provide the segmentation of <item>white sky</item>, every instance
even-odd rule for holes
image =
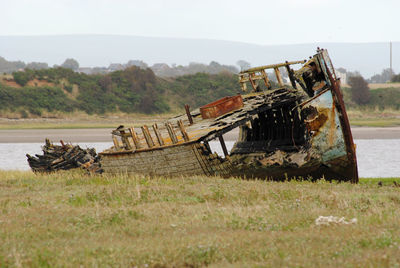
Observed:
[[[326,42],[383,42],[400,40],[400,0],[263,0],[168,0],[20,0],[0,0],[0,35],[49,35],[72,34],[110,34],[167,37],[200,38],[239,41],[249,43],[266,44],[284,44]]]

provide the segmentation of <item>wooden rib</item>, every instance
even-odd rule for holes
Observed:
[[[275,74],[278,82],[281,87],[285,86],[284,85],[281,74],[279,68],[274,68]]]
[[[189,122],[190,126],[191,125],[193,124],[193,120],[192,116],[190,112],[190,106],[187,104],[185,104],[185,109]]]
[[[223,136],[222,135],[218,137],[222,148],[223,152],[225,156],[225,157],[229,156],[225,143]]]
[[[188,135],[184,127],[182,120],[178,120],[177,122],[178,126],[179,127],[183,137],[186,142],[190,140]]]
[[[112,138],[114,145],[114,147],[118,150],[120,150],[119,142],[118,142],[117,138],[113,135],[112,134]]]
[[[155,122],[155,124],[153,124],[153,127],[152,125],[155,134],[157,138],[159,145],[162,146],[164,145],[164,141],[160,132],[158,128],[158,126]]]
[[[254,91],[256,91],[256,87],[255,83],[252,78],[253,75],[254,77],[254,74],[249,74],[249,80]]]
[[[136,133],[133,127],[131,127],[130,129],[129,127],[129,131],[133,141],[136,148],[137,149],[141,149],[142,147],[140,143]]]
[[[267,72],[266,74],[265,70],[261,70],[262,76],[265,84],[268,89],[272,88],[271,87],[271,84],[268,77]]]
[[[123,144],[125,149],[129,150],[133,148],[132,147],[129,141],[125,132],[125,130],[120,130],[121,138]]]
[[[286,65],[287,73],[288,71],[288,76],[290,80],[291,84],[294,89],[297,89],[296,83],[293,75],[293,72],[289,65]]]
[[[147,126],[145,125],[141,127],[142,132],[145,138],[147,144],[149,148],[151,148],[155,146],[154,142],[151,137],[150,133]]]
[[[169,123],[165,123],[165,125],[167,129],[172,142],[174,144],[178,143],[178,141],[175,133],[171,124]]]

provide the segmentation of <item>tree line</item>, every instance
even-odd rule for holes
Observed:
[[[2,111],[20,112],[22,116],[33,115],[40,115],[45,111],[59,111],[64,112],[83,111],[89,114],[102,114],[110,112],[139,113],[164,113],[188,103],[194,108],[210,102],[218,98],[228,95],[236,94],[239,89],[237,81],[237,76],[229,73],[212,74],[200,73],[165,79],[156,76],[150,68],[143,69],[136,66],[132,66],[126,69],[105,74],[88,75],[83,73],[74,72],[73,70],[61,67],[36,70],[27,69],[13,73],[14,80],[22,87],[18,88],[0,83],[0,106]],[[27,82],[33,80],[46,82],[46,86],[28,86]],[[73,93],[73,87],[79,90]]]

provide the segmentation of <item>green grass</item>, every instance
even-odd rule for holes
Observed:
[[[400,118],[350,118],[350,123],[352,126],[356,126],[375,127],[387,127],[400,126]]]
[[[380,188],[374,179],[363,179],[360,184],[316,182],[278,182],[200,177],[176,178],[154,178],[118,176],[86,176],[79,172],[62,172],[45,175],[36,175],[30,172],[1,171],[0,179],[0,266],[32,267],[79,266],[168,267],[197,266],[276,267],[395,267],[400,265],[400,189],[392,186],[396,178],[382,179],[384,185]],[[357,218],[357,224],[349,225],[317,226],[314,221],[319,215]]]

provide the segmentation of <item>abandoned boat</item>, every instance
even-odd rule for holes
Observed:
[[[138,132],[132,127],[128,128],[120,127],[111,132],[114,146],[100,153],[102,159],[101,163],[105,173],[129,173],[156,176],[172,176],[195,175],[272,179],[279,180],[296,177],[347,181],[358,183],[358,177],[355,147],[340,88],[340,79],[337,78],[327,51],[319,48],[316,54],[308,60],[281,63],[248,69],[239,73],[239,82],[243,91],[250,87],[253,91],[247,94],[224,98],[191,111],[186,105],[186,113],[168,120],[162,125],[142,126]],[[239,127],[239,137],[230,152],[226,148],[223,135]],[[221,157],[211,151],[209,144],[211,140],[219,140],[224,153]],[[287,73],[289,83],[285,84],[280,69]],[[272,82],[267,70],[273,71],[276,83]],[[295,71],[292,66],[300,66]]]

